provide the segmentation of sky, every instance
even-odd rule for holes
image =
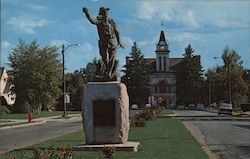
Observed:
[[[237,51],[242,58],[244,67],[250,69],[250,1],[246,0],[217,0],[199,0],[195,1],[187,0],[168,1],[168,0],[102,0],[1,0],[1,65],[10,69],[8,66],[8,56],[17,45],[20,38],[28,43],[36,39],[42,47],[55,45],[59,47],[59,53],[62,44],[68,45],[72,44],[79,43],[79,47],[75,46],[69,47],[65,52],[65,65],[68,73],[85,67],[87,63],[92,61],[95,57],[100,59],[98,48],[98,36],[96,26],[89,23],[82,11],[82,7],[87,7],[91,16],[96,17],[100,7],[104,6],[110,8],[109,17],[115,20],[118,26],[121,36],[121,41],[125,45],[125,49],[117,49],[117,58],[120,60],[119,67],[120,70],[125,63],[125,57],[129,55],[134,41],[136,41],[145,57],[155,57],[155,45],[159,38],[161,29],[163,29],[169,44],[171,58],[183,57],[185,47],[190,43],[197,54],[201,55],[201,63],[204,70],[223,64],[222,59],[213,59],[213,57],[221,57],[223,49],[227,46]]]

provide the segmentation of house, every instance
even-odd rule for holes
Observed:
[[[2,104],[12,105],[14,104],[16,99],[16,95],[13,91],[14,87],[14,84],[12,82],[13,77],[9,75],[8,74],[5,68],[4,67],[0,67],[0,90],[1,104],[4,105]]]

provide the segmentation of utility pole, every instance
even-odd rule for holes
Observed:
[[[211,108],[211,73],[209,69],[208,72],[208,78],[209,84],[208,82],[209,87],[208,85],[209,93],[209,111]]]
[[[66,100],[66,89],[65,74],[65,59],[64,54],[67,48],[71,47],[72,46],[79,46],[81,45],[77,43],[75,44],[71,44],[66,47],[64,46],[66,45],[62,44],[62,49],[61,54],[62,52],[63,67],[63,106],[64,108],[63,117],[66,117],[67,116],[66,111],[66,103],[67,105]]]

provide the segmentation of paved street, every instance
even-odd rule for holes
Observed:
[[[209,153],[211,158],[226,159],[250,159],[250,117],[234,117],[227,115],[223,115],[219,116],[215,113],[212,113],[200,111],[176,110],[176,117],[182,120],[185,126],[189,129],[191,133],[200,143],[205,150]]]
[[[39,143],[46,140],[51,139],[56,137],[83,129],[82,126],[81,118],[80,117],[72,120],[60,120],[56,121],[56,120],[47,122],[42,124],[30,126],[29,127],[13,128],[4,130],[0,130],[0,154],[15,149],[21,148],[35,144]],[[83,142],[79,140],[79,143]]]

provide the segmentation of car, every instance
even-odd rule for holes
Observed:
[[[199,104],[201,103],[197,104],[196,105],[195,109],[200,111],[204,111],[205,109],[205,108],[204,104]]]
[[[131,107],[131,109],[138,110],[138,105],[136,104],[132,104]]]
[[[146,104],[145,106],[146,108],[150,108],[151,106],[151,104]]]
[[[232,105],[233,104],[225,103],[222,102],[218,104],[218,115],[223,114],[227,114],[232,115],[233,110]]]
[[[183,105],[178,105],[176,109],[179,110],[184,110],[185,108],[185,106]]]
[[[189,104],[187,107],[188,110],[195,110],[195,104]]]

